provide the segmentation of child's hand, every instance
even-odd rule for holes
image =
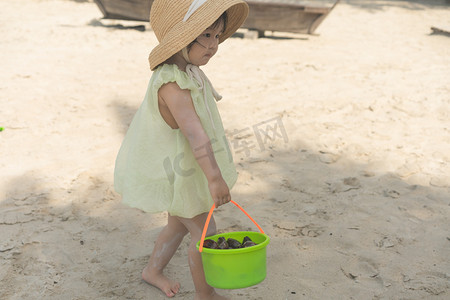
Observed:
[[[220,177],[208,183],[208,185],[209,189],[216,208],[231,201],[231,197],[229,189],[226,183],[222,177]]]

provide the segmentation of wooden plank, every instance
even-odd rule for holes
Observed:
[[[250,2],[263,5],[265,3],[276,4],[280,6],[295,6],[314,7],[326,7],[331,8],[334,4],[337,1],[333,0],[247,0],[246,3]]]
[[[304,7],[294,9],[280,6],[273,4],[266,4],[262,5],[252,5],[251,12],[248,17],[243,26],[245,28],[260,30],[306,33],[310,33],[310,27],[320,15],[315,13],[304,13]]]
[[[331,8],[327,12],[323,14],[318,18],[317,18],[313,24],[311,24],[310,28],[310,32],[307,32],[311,34],[314,33],[317,28],[328,15],[335,7],[340,1],[341,0],[336,0],[338,1],[335,1]]]
[[[334,1],[333,5],[325,7],[307,6],[302,2],[257,1],[247,1],[250,7],[250,12],[248,17],[243,26],[245,28],[253,29],[261,31],[267,30],[270,31],[281,31],[288,32],[312,34],[329,13],[339,1]]]
[[[336,1],[337,0],[329,1],[300,1],[290,0],[292,1],[286,0],[248,0],[247,3],[250,7],[254,6],[258,6],[262,7],[267,6],[275,6],[283,8],[300,9],[306,9],[308,8],[312,10],[318,9],[316,10],[321,13],[328,12],[330,8],[332,8]]]
[[[94,1],[97,5],[104,16],[106,16],[108,13],[103,5],[101,1],[97,0],[94,0]]]
[[[106,19],[117,19],[128,20],[145,21],[149,21],[149,17],[151,5],[153,2],[153,0],[94,0],[99,7],[103,14]]]
[[[312,34],[336,4],[340,0],[305,0],[301,1],[295,0],[249,0],[250,12],[248,18],[242,27],[259,31],[257,32],[272,31],[279,31]],[[94,0],[106,19],[115,19],[145,21],[149,21],[150,8],[154,0]]]

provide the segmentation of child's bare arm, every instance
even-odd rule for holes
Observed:
[[[180,129],[188,140],[199,165],[207,178],[210,192],[216,206],[217,207],[230,201],[231,197],[227,185],[222,177],[220,170],[215,159],[211,143],[205,131],[195,110],[189,90],[183,90],[175,83],[168,83],[161,87],[159,91],[159,99],[161,105],[166,105]]]

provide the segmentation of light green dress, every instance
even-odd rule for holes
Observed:
[[[203,127],[211,142],[215,157],[225,181],[231,190],[237,179],[237,174],[216,103],[214,99],[211,86],[208,81],[205,85],[206,91],[201,90],[199,83],[185,72],[179,70],[178,66],[165,64],[156,69],[150,80],[145,98],[133,119],[118,154],[115,165],[114,184],[115,190],[122,195],[124,204],[152,213],[168,211],[173,216],[191,218],[207,211],[212,207],[213,203],[208,187],[206,177],[195,159],[188,141],[179,129],[173,129],[163,120],[158,107],[158,91],[161,86],[169,82],[176,82],[181,89],[189,89],[195,108]]]

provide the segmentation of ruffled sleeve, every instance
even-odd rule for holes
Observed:
[[[158,91],[161,86],[167,83],[172,82],[176,82],[181,89],[188,89],[192,91],[197,91],[198,87],[188,76],[185,72],[181,71],[176,65],[172,65],[164,64],[156,70],[154,81],[152,85],[154,91]]]

